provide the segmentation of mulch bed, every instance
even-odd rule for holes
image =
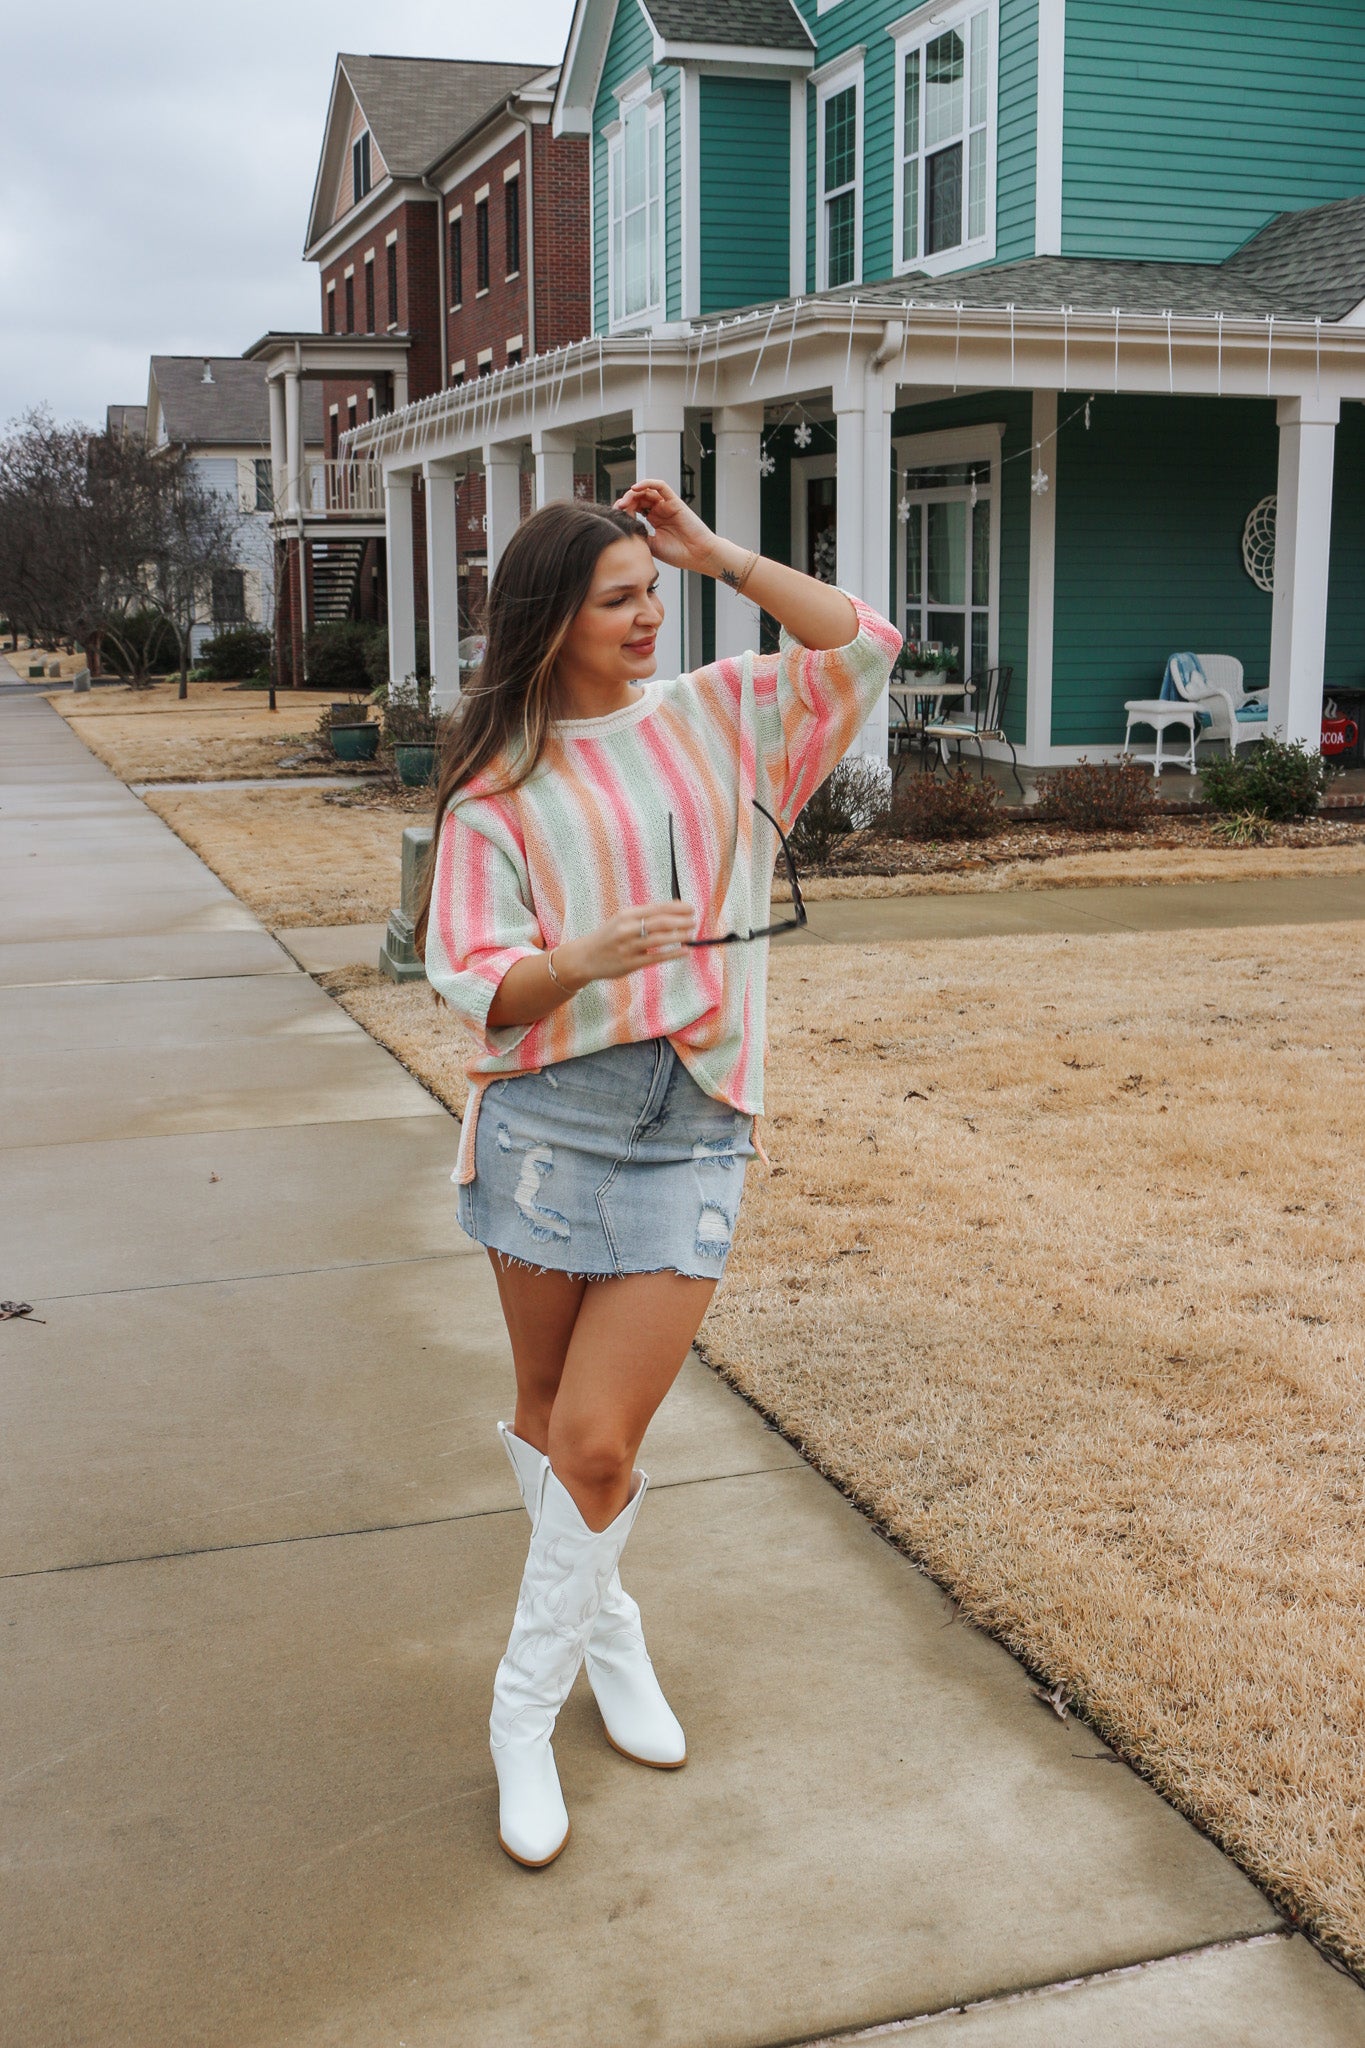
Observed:
[[[825,863],[810,866],[812,876],[884,876],[982,871],[998,865],[1047,860],[1070,854],[1163,850],[1220,849],[1227,844],[1214,837],[1210,817],[1160,816],[1131,831],[1085,832],[1057,825],[1012,823],[983,841],[917,842],[890,838],[874,831],[855,832],[842,840]],[[1309,848],[1365,844],[1365,821],[1317,818],[1269,826],[1265,847]]]

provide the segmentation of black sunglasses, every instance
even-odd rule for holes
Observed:
[[[755,798],[752,805],[773,827],[779,839],[790,885],[794,915],[790,918],[744,935],[734,932],[722,936],[699,938],[682,942],[688,947],[697,948],[746,943],[769,937],[776,934],[805,927],[808,921],[794,859],[787,839],[776,819]],[[673,815],[669,813],[671,892],[673,900],[682,901],[676,857]]]

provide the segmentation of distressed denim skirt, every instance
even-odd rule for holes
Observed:
[[[661,1271],[718,1280],[722,1275],[735,1229],[747,1160],[753,1156],[751,1117],[704,1093],[665,1037],[608,1048],[493,1082],[482,1097],[475,1136],[475,1178],[459,1188],[459,1221],[469,1237],[506,1258],[529,1266],[600,1278]]]

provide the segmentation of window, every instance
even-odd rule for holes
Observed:
[[[492,373],[492,349],[485,349],[478,352],[476,375],[480,377]]]
[[[347,400],[347,432],[354,430],[357,424],[358,412],[358,401],[354,395]]]
[[[845,63],[818,88],[816,125],[818,210],[816,228],[818,288],[831,288],[859,282],[861,267],[862,210],[861,145],[862,117],[862,68],[860,51],[856,67]]]
[[[369,131],[364,131],[354,142],[352,148],[352,203],[357,204],[371,190],[371,153]]]
[[[484,198],[476,203],[475,214],[476,294],[488,291],[490,278],[488,200]]]
[[[463,283],[462,216],[457,214],[449,220],[448,277],[449,303],[452,310],[458,309],[463,303]]]
[[[389,242],[386,249],[388,320],[388,325],[392,327],[398,325],[398,255],[396,239]]]
[[[240,569],[212,571],[211,586],[211,603],[213,622],[218,625],[240,624],[246,622],[245,585],[245,572]]]
[[[621,119],[608,134],[610,209],[610,304],[612,325],[663,309],[663,201],[662,197],[663,101],[643,98],[623,110]]]
[[[374,334],[376,325],[376,307],[374,261],[373,256],[366,256],[364,267],[364,279],[366,332]]]
[[[976,6],[944,26],[940,16],[929,36],[897,43],[898,154],[896,197],[898,269],[927,264],[931,270],[951,267],[955,253],[966,251],[974,263],[993,252],[994,228],[991,182],[993,87],[993,7]]]
[[[521,232],[520,177],[507,180],[504,187],[505,223],[505,261],[506,273],[509,278],[519,273],[521,266]]]
[[[339,412],[337,406],[332,406],[329,411],[329,457],[334,461],[338,459],[339,451]]]
[[[254,458],[255,507],[256,511],[272,511],[274,502],[272,462],[270,458]]]
[[[353,272],[348,272],[344,279],[345,311],[345,332],[349,334],[355,332],[355,309],[354,276]]]
[[[513,346],[509,345],[506,352],[506,362],[509,367],[519,365],[523,359],[523,349],[521,345]]]
[[[326,292],[326,317],[327,333],[336,334],[336,303],[335,286],[334,282],[327,285]]]
[[[367,391],[367,406],[366,415],[367,421],[373,421],[376,416],[376,395],[374,387],[369,387]]]

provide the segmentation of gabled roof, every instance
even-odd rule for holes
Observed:
[[[110,404],[106,409],[106,435],[121,442],[145,440],[147,412],[146,405]]]
[[[808,27],[791,0],[641,0],[657,34],[667,42],[700,45],[710,44],[777,50],[803,49],[813,45]]]
[[[352,104],[359,106],[387,174],[396,179],[419,179],[428,165],[492,107],[544,72],[544,65],[342,53],[337,58],[307,232],[308,249],[332,225],[330,201],[349,158],[349,117]]]
[[[786,60],[808,66],[814,53],[814,40],[794,0],[637,0],[654,35],[656,62],[664,51],[682,58],[716,47],[770,53],[769,63]],[[553,117],[555,133],[587,133],[617,9],[627,0],[576,0],[568,37]]]
[[[263,367],[238,357],[198,357],[153,356],[150,365],[147,423],[153,423],[159,413],[167,443],[192,447],[216,446],[268,449],[270,442],[269,402]],[[321,387],[305,382],[301,392],[305,444],[318,445],[323,439]]]

